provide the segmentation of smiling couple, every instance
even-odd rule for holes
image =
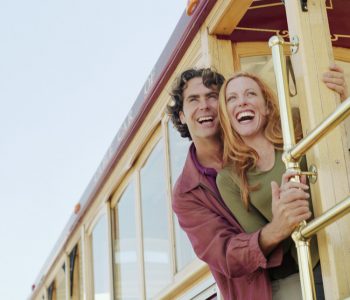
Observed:
[[[288,181],[296,174],[286,172],[281,159],[283,144],[279,112],[275,94],[258,76],[246,73],[238,73],[225,81],[224,76],[208,68],[203,69],[190,69],[183,72],[174,83],[172,93],[172,102],[168,107],[168,113],[181,136],[192,140],[186,162],[173,190],[173,209],[177,216],[180,225],[187,234],[197,256],[207,263],[224,299],[301,299],[301,294],[296,252],[290,236],[297,224],[310,218],[312,213],[310,197],[304,177],[301,183]],[[328,87],[338,92],[343,100],[347,98],[347,88],[343,72],[337,65],[332,65],[323,80]],[[311,249],[317,295],[318,299],[324,297],[316,239],[311,242]],[[301,137],[301,130],[295,135]]]

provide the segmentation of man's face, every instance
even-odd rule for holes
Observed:
[[[218,91],[216,87],[209,88],[204,85],[201,77],[197,77],[188,81],[183,93],[183,111],[180,112],[180,119],[182,123],[187,125],[193,141],[194,143],[206,140],[217,138],[219,130],[219,125],[217,109],[218,109]]]

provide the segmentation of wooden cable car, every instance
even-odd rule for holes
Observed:
[[[296,95],[291,99],[292,105],[299,107],[305,136],[340,105],[338,97],[324,86],[319,84],[322,74],[334,60],[344,68],[348,84],[350,80],[350,1],[342,0],[218,0],[197,1],[189,1],[188,12],[191,16],[183,15],[163,52],[96,172],[33,286],[29,300],[83,299],[221,299],[220,293],[205,263],[196,258],[186,237],[179,227],[171,210],[171,189],[183,165],[189,142],[181,138],[169,122],[165,109],[170,100],[169,92],[174,78],[182,71],[190,67],[213,66],[226,77],[235,71],[242,70],[258,73],[268,82],[275,86],[272,55],[267,42],[271,36],[276,35],[288,41],[297,36],[299,43],[298,53],[292,54],[289,46],[283,46],[287,55],[291,57],[295,78]],[[312,186],[313,201],[316,218],[350,194],[349,120],[344,122],[307,152],[308,163],[316,166],[318,171],[317,180]],[[343,299],[350,296],[350,217],[345,216],[334,224],[318,232],[318,239],[326,299]]]

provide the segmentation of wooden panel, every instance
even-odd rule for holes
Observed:
[[[327,115],[333,111],[339,102],[338,95],[326,88],[321,80],[323,74],[333,60],[332,50],[328,25],[325,4],[324,0],[314,0],[308,2],[308,12],[301,12],[300,1],[286,1],[286,10],[290,36],[298,35],[300,42],[299,51],[292,58],[295,71],[300,99],[301,116],[304,132],[307,133],[323,120]],[[349,185],[346,162],[349,158],[343,147],[345,143],[341,128],[337,127],[322,141],[312,148],[307,154],[308,164],[313,164],[317,166],[319,174],[316,184],[312,185],[313,203],[316,216],[335,204],[349,194]],[[349,280],[350,276],[350,251],[346,250],[349,246],[349,229],[350,223],[348,217],[326,228],[318,234],[320,252],[324,286],[327,299],[341,299],[350,294]]]
[[[208,24],[209,34],[220,34],[229,35],[234,29],[242,18],[253,1],[254,0],[225,0],[221,1],[218,1],[211,14],[208,18],[209,22]]]

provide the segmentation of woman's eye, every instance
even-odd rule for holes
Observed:
[[[233,101],[237,99],[238,98],[234,96],[230,96],[232,97],[227,98],[227,102]]]
[[[247,95],[251,95],[256,96],[256,93],[252,91],[251,91],[247,93],[249,94]]]

